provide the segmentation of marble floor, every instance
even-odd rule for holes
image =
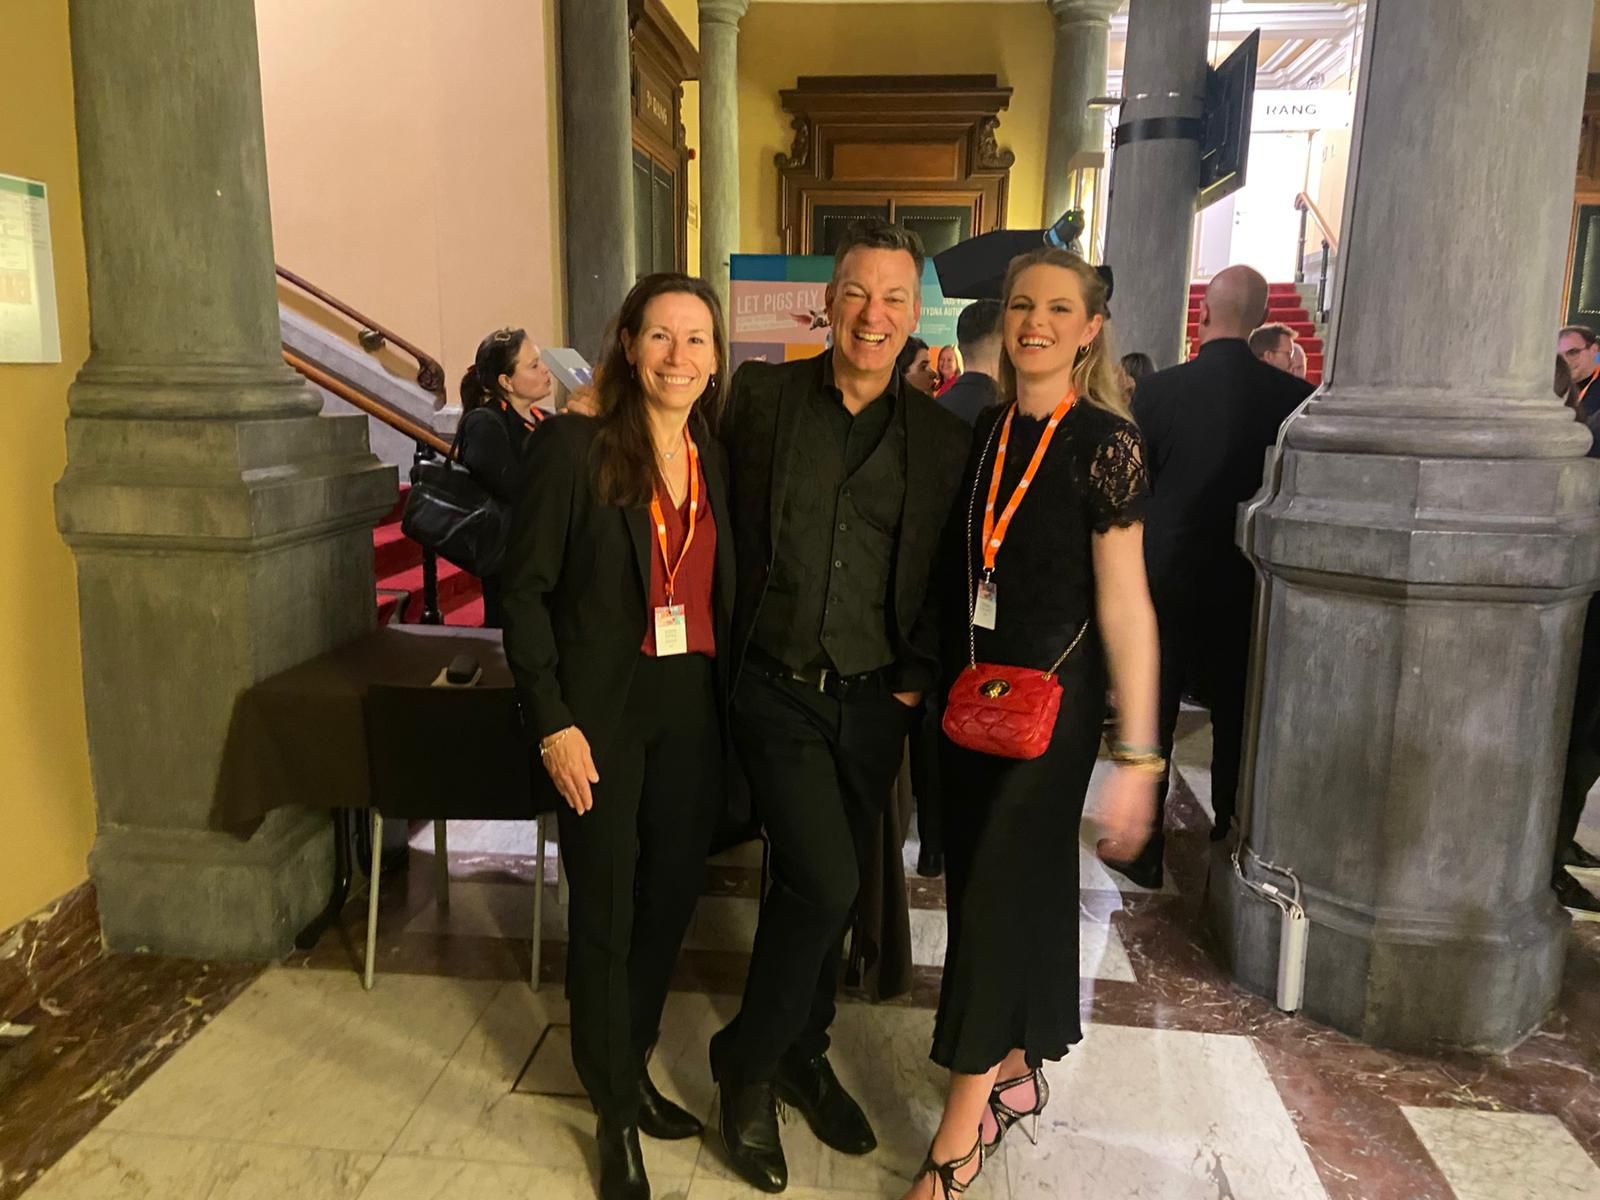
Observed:
[[[593,1118],[572,1072],[560,975],[565,954],[553,862],[547,880],[541,989],[528,986],[535,851],[526,826],[452,825],[449,909],[436,905],[431,834],[415,839],[411,867],[384,892],[376,989],[364,993],[356,970],[365,904],[353,900],[343,925],[311,951],[264,970],[103,957],[40,995],[41,1059],[0,1096],[0,1200],[261,1200],[291,1195],[298,1200],[561,1200],[594,1195]],[[1414,1056],[1377,1052],[1235,989],[1217,965],[1198,910],[1208,785],[1203,769],[1188,765],[1174,800],[1168,886],[1144,893],[1081,853],[1080,970],[1086,1039],[1051,1075],[1053,1096],[1036,1145],[1010,1137],[968,1197],[1071,1200],[1537,1200],[1600,1197],[1600,925],[1574,927],[1563,1005],[1545,1028],[1506,1057]],[[926,1058],[944,943],[943,885],[910,879],[915,980],[910,996],[879,1005],[851,998],[840,1006],[832,1062],[876,1123],[881,1150],[860,1160],[826,1150],[795,1117],[783,1126],[795,1200],[896,1198],[921,1158],[941,1099],[941,1074]],[[749,846],[714,859],[668,1009],[653,1072],[664,1090],[705,1118],[715,1111],[705,1042],[734,1009],[755,916],[760,863]],[[645,1144],[655,1195],[666,1200],[725,1200],[757,1194],[733,1178],[713,1140]],[[1204,762],[1203,730],[1186,745],[1185,763]]]

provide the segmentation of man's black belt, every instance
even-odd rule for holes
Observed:
[[[1119,124],[1114,131],[1112,141],[1113,149],[1136,142],[1158,140],[1180,140],[1204,142],[1205,123],[1202,118],[1169,116],[1139,119]]]
[[[846,676],[830,668],[820,667],[793,669],[759,650],[752,649],[747,656],[748,666],[763,676],[797,684],[806,688],[827,694],[836,698],[880,681],[884,675],[882,669]]]

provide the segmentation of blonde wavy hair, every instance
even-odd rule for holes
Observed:
[[[1012,259],[1002,289],[1002,312],[1007,312],[1018,277],[1029,268],[1040,265],[1054,266],[1071,272],[1078,278],[1088,314],[1103,317],[1100,333],[1075,362],[1072,379],[1079,398],[1124,419],[1131,419],[1131,413],[1118,376],[1118,363],[1110,323],[1107,285],[1096,269],[1080,257],[1052,247],[1043,247]],[[998,384],[1001,397],[1008,401],[1016,397],[1016,373],[1007,348],[1002,348]]]

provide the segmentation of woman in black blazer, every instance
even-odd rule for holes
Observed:
[[[514,516],[503,575],[506,651],[550,785],[560,794],[560,847],[570,885],[568,972],[574,1063],[597,1112],[603,1198],[649,1198],[637,1133],[668,1139],[696,1136],[701,1122],[659,1094],[646,1070],[680,943],[702,884],[704,863],[722,795],[723,719],[735,577],[724,459],[713,432],[726,352],[718,300],[705,282],[680,275],[651,275],[633,287],[612,327],[596,378],[599,417],[571,416],[543,423],[531,441],[525,487]]]
[[[550,395],[553,388],[551,373],[542,362],[540,349],[522,329],[505,328],[489,334],[479,344],[473,365],[466,370],[459,388],[463,411],[457,435],[457,457],[481,486],[504,504],[514,506],[521,492],[527,448],[533,431],[546,415],[536,406]],[[500,628],[503,624],[500,578],[490,575],[482,580],[485,628]]]

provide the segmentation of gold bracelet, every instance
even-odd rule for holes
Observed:
[[[569,726],[549,736],[540,743],[539,748],[542,761],[550,751],[554,750],[567,735],[571,732],[573,727]]]
[[[1113,752],[1111,757],[1114,764],[1132,770],[1158,776],[1164,774],[1167,768],[1167,761],[1159,753],[1141,753]]]

